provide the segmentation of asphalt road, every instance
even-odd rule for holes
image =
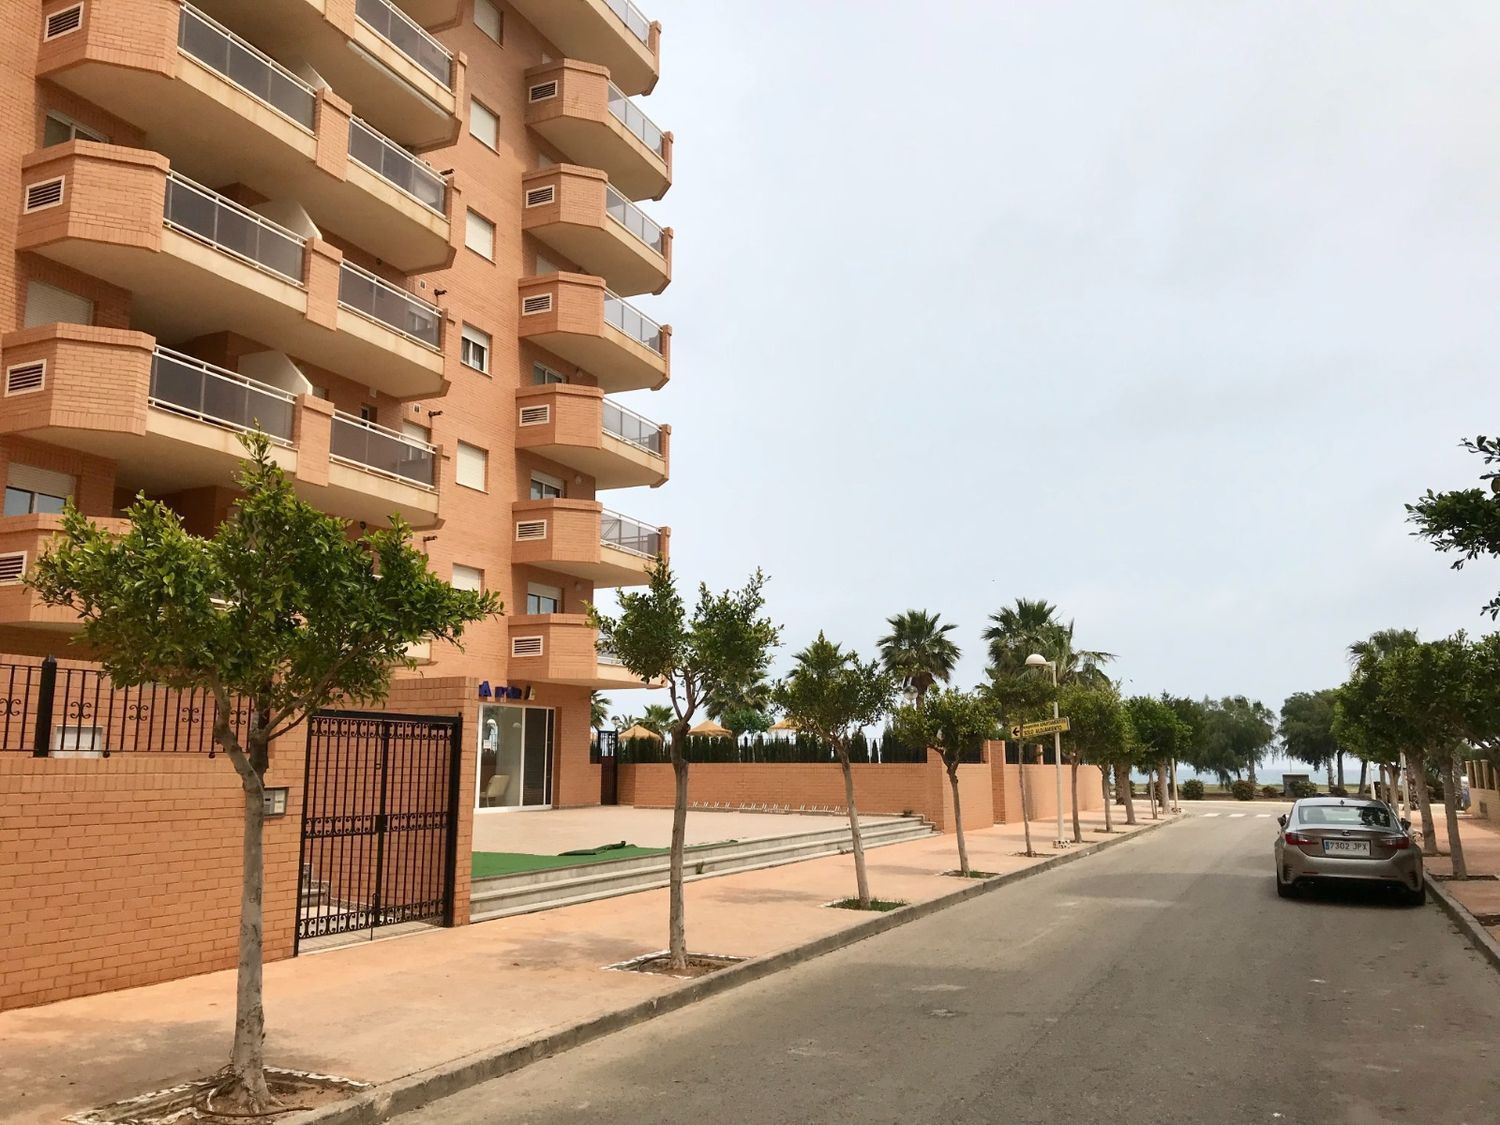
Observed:
[[[822,1123],[1275,1123],[1279,1125],[1500,1122],[1500,975],[1474,954],[1434,904],[1416,910],[1361,893],[1282,902],[1273,891],[1270,848],[1275,820],[1227,816],[1245,807],[1198,805],[1196,816],[1158,832],[464,1092],[398,1119],[407,1123]]]

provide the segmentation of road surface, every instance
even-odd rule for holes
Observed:
[[[1184,822],[506,1076],[397,1119],[458,1125],[809,1123],[1273,1123],[1279,1125],[1500,1122],[1500,976],[1474,953],[1435,905],[1413,910],[1361,893],[1282,902],[1272,883],[1270,807],[1202,804]]]

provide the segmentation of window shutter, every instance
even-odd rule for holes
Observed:
[[[487,451],[462,442],[458,442],[456,449],[456,480],[458,484],[483,491],[487,488]]]

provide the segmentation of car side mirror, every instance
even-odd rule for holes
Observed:
[[[1410,830],[1411,826],[1411,821],[1403,817],[1399,822],[1402,829],[1405,830]]]
[[[1286,814],[1280,814],[1277,819],[1280,826],[1284,828],[1288,822],[1288,818]]]

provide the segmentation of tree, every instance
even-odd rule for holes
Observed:
[[[854,734],[873,724],[889,710],[895,694],[895,680],[875,662],[864,664],[854,652],[847,652],[820,633],[816,641],[794,656],[794,668],[775,690],[776,703],[797,729],[833,747],[843,775],[855,867],[859,907],[869,909],[871,902],[848,746]]]
[[[891,631],[878,642],[885,667],[899,682],[918,709],[922,707],[927,694],[937,682],[948,683],[961,652],[947,634],[957,627],[954,623],[940,624],[940,614],[932,614],[919,610],[910,610],[887,619]]]
[[[636,721],[641,727],[663,737],[667,735],[675,719],[673,708],[666,704],[649,704],[645,707],[643,715]]]
[[[1163,699],[1147,696],[1135,696],[1125,701],[1136,749],[1136,764],[1153,776],[1152,785],[1158,794],[1157,803],[1166,808],[1164,773],[1166,764],[1180,756],[1181,750],[1191,735],[1191,728],[1179,718],[1173,707]]]
[[[970,875],[962,817],[958,770],[964,753],[979,749],[986,740],[995,738],[999,730],[999,722],[992,699],[983,691],[967,692],[950,688],[935,691],[926,699],[924,707],[906,706],[897,710],[892,725],[902,740],[912,745],[925,745],[940,752],[951,786],[961,876]]]
[[[773,687],[768,682],[761,680],[747,687],[736,689],[721,688],[706,704],[707,712],[733,734],[737,740],[746,733],[765,733],[773,723],[769,711],[772,704]]]
[[[1245,770],[1253,787],[1256,782],[1255,769],[1275,738],[1274,714],[1261,703],[1242,696],[1229,696],[1219,700],[1209,708],[1207,739],[1210,757],[1220,771],[1226,769],[1236,774]]]
[[[1315,767],[1325,767],[1328,773],[1330,786],[1343,784],[1342,747],[1333,732],[1335,693],[1332,688],[1313,693],[1301,692],[1288,696],[1281,709],[1280,735],[1286,751],[1290,757]],[[1335,776],[1335,760],[1338,764]]]
[[[1386,693],[1380,670],[1399,653],[1421,643],[1416,631],[1407,629],[1385,629],[1372,634],[1368,639],[1350,644],[1348,651],[1353,668],[1349,680],[1338,689],[1335,704],[1334,735],[1344,744],[1353,747],[1363,761],[1377,764],[1382,774],[1397,778],[1403,758],[1409,749],[1413,751],[1413,765],[1421,767],[1407,771],[1408,794],[1414,790],[1423,824],[1423,854],[1436,855],[1435,829],[1424,765],[1400,728],[1402,718],[1391,710],[1399,704]]]
[[[1001,727],[1012,726],[1043,714],[1052,695],[1052,685],[1035,676],[1013,675],[997,675],[993,665],[990,669],[991,678],[981,689],[990,710],[996,717]],[[1031,811],[1027,797],[1025,746],[1018,743],[1017,777],[1021,807],[1025,852],[1028,857],[1035,856],[1030,833],[1030,817]]]
[[[1063,713],[1070,718],[1070,729],[1062,738],[1068,752],[1071,776],[1074,842],[1081,842],[1082,838],[1078,812],[1078,767],[1084,761],[1100,766],[1106,818],[1105,832],[1113,832],[1112,813],[1108,772],[1114,763],[1128,759],[1132,749],[1132,734],[1116,684],[1107,681],[1101,686],[1074,681],[1062,689],[1060,702]]]
[[[612,702],[599,691],[593,691],[590,696],[591,718],[591,728],[596,730],[602,729],[609,720],[609,709]]]
[[[687,968],[683,874],[689,770],[687,746],[692,719],[710,698],[747,689],[767,676],[771,650],[779,641],[779,628],[763,615],[765,576],[758,569],[741,589],[714,595],[701,583],[696,604],[689,616],[668,562],[659,558],[650,566],[647,590],[619,593],[619,616],[605,616],[595,608],[589,613],[604,646],[613,651],[631,673],[645,682],[665,681],[672,706],[670,754],[674,771],[675,791],[669,872],[670,897],[669,916],[670,968]]]
[[[1482,555],[1500,556],[1500,470],[1481,473],[1480,479],[1488,481],[1490,492],[1477,488],[1440,493],[1429,490],[1414,504],[1405,505],[1409,521],[1418,528],[1413,534],[1430,542],[1441,553],[1458,553],[1451,567],[1457,571]],[[1479,455],[1486,467],[1500,463],[1500,439],[1481,436],[1460,443],[1470,452]],[[1500,618],[1500,594],[1481,609],[1493,619]]]
[[[368,704],[385,699],[393,667],[415,667],[407,648],[423,640],[458,643],[467,625],[503,611],[493,594],[458,591],[429,572],[424,555],[412,547],[409,528],[393,517],[390,526],[351,540],[347,524],[298,499],[283,471],[271,460],[269,439],[259,432],[242,439],[249,454],[236,479],[243,494],[211,539],[191,535],[168,506],[141,497],[128,509],[129,531],[114,537],[68,506],[61,534],[27,580],[46,604],[74,608],[83,622],[77,639],[89,647],[112,679],[125,687],[156,683],[211,694],[218,709],[212,736],[240,777],[244,796],[241,912],[234,1042],[218,1101],[257,1116],[274,1107],[264,1074],[264,1012],[262,994],[263,809],[270,743],[336,700]],[[243,725],[234,720],[238,703],[247,715]]]
[[[749,707],[741,707],[722,712],[717,717],[719,722],[732,733],[736,740],[747,734],[761,734],[770,729],[773,721],[771,715],[765,711]]]

